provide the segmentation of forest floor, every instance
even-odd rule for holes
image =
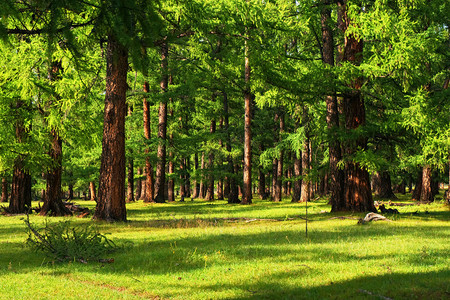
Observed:
[[[106,258],[115,258],[113,263],[90,262],[86,264],[77,262],[61,263],[53,262],[40,253],[25,247],[26,234],[24,216],[0,216],[0,299],[450,299],[450,210],[441,199],[429,204],[406,206],[395,206],[401,214],[386,216],[392,221],[379,221],[361,225],[356,222],[365,214],[351,213],[331,214],[325,199],[319,199],[308,204],[308,233],[306,237],[305,203],[295,204],[286,199],[280,203],[257,201],[251,205],[230,205],[223,201],[206,202],[201,200],[160,204],[145,204],[141,201],[127,204],[129,222],[114,224],[95,222],[97,228],[122,248]],[[51,222],[70,220],[74,227],[93,222],[90,218],[47,218],[31,215],[30,222],[39,227],[46,221]],[[77,204],[94,209],[95,202],[76,200]],[[408,194],[396,202],[411,203],[407,201]]]

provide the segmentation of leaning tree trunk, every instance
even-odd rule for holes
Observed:
[[[432,171],[431,166],[427,165],[423,167],[422,178],[422,187],[420,197],[420,201],[423,202],[433,202],[434,200],[434,195],[432,189]]]
[[[349,142],[346,146],[346,153],[350,160],[346,163],[345,172],[345,184],[344,188],[345,210],[362,212],[371,211],[376,212],[372,197],[369,174],[359,163],[351,160],[351,158],[359,148],[363,150],[367,148],[367,142],[365,137],[358,137],[354,142]],[[348,132],[355,132],[361,126],[365,126],[365,110],[364,101],[361,94],[362,79],[357,77],[346,83],[351,90],[343,94],[343,103],[345,119],[345,127]],[[353,34],[347,35],[345,33],[350,25],[351,21],[347,13],[347,0],[344,0],[340,6],[343,26],[343,31],[345,36],[342,62],[349,62],[354,65],[359,65],[362,59],[363,47],[363,40]]]
[[[62,165],[62,141],[55,129],[51,130],[52,143],[49,155],[52,161],[52,167],[48,171],[46,175],[47,181],[46,196],[44,200],[44,203],[40,212],[40,215],[45,216],[43,215],[59,216],[72,215],[69,209],[63,204],[61,194],[61,187]]]
[[[106,88],[105,99],[104,118],[102,148],[101,162],[97,205],[93,218],[98,220],[115,221],[126,221],[125,190],[125,127],[126,105],[127,78],[128,64],[128,53],[126,48],[118,41],[114,35],[110,34],[108,37],[107,52],[106,56],[107,60]]]
[[[1,202],[7,202],[8,200],[8,182],[6,177],[2,177],[2,189]]]
[[[381,172],[377,172],[374,174],[373,181],[373,190],[376,197],[382,198],[393,199],[397,199],[392,189],[391,179],[390,175],[387,171],[383,171]]]
[[[158,135],[159,142],[157,155],[158,159],[156,170],[155,191],[155,202],[160,203],[165,203],[165,181],[166,173],[165,175],[166,161],[166,147],[167,119],[167,102],[164,98],[160,103],[159,108],[159,112]],[[162,76],[160,86],[162,93],[167,92],[168,86],[168,46],[166,42],[163,42],[161,46],[161,66]]]

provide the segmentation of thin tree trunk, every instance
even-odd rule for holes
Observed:
[[[174,202],[175,200],[175,185],[174,176],[173,178],[175,171],[174,159],[173,146],[174,148],[173,141],[173,132],[170,132],[169,137],[169,148],[170,146],[169,154],[168,171],[171,176],[168,181],[167,188],[167,198],[169,202]],[[169,100],[171,105],[169,112],[171,119],[173,119],[174,114],[173,107],[173,103],[172,98]],[[173,80],[171,75],[169,78],[169,84],[173,84]]]
[[[106,86],[104,117],[102,149],[100,175],[97,206],[94,215],[94,219],[112,221],[126,221],[125,192],[125,125],[128,58],[127,50],[113,35],[109,35],[107,49],[107,63]]]
[[[281,201],[282,197],[282,186],[283,170],[283,166],[284,152],[285,151],[281,150],[279,157],[277,161],[276,172],[276,179],[274,189],[274,201],[277,202]],[[281,136],[285,129],[284,114],[285,113],[278,113],[279,125],[279,140],[281,140]]]
[[[159,142],[157,155],[158,159],[156,170],[155,191],[155,202],[160,203],[165,203],[165,184],[166,152],[166,148],[167,116],[167,103],[165,99],[160,102],[159,111],[158,136]],[[160,84],[161,91],[164,93],[167,92],[168,86],[168,46],[166,42],[163,42],[161,46],[161,66],[162,76]]]
[[[153,173],[154,173],[152,164],[149,156],[150,150],[148,146],[145,150],[146,155],[145,166],[145,180],[142,181],[141,194],[143,199],[146,203],[150,202],[154,202],[154,180]],[[147,141],[149,141],[151,137],[151,125],[150,102],[146,99],[147,95],[143,100],[143,118],[144,136]],[[145,81],[143,87],[144,93],[150,93],[149,85],[148,81]]]
[[[301,154],[301,160],[302,162],[301,167],[302,173],[301,196],[300,201],[305,202],[310,201],[311,197],[310,196],[310,180],[308,177],[310,170],[310,151],[309,144],[310,146],[309,133],[309,115],[308,108],[305,107],[303,113],[302,122],[305,129],[305,140],[303,143],[303,148]]]
[[[8,182],[6,177],[2,177],[2,191],[1,202],[7,202],[8,200]]]
[[[209,201],[215,200],[214,199],[214,173],[213,175],[214,167],[213,163],[214,161],[214,154],[212,151],[209,153],[208,162],[208,174],[207,178],[208,180],[206,197],[204,198]],[[211,120],[210,129],[210,134],[214,136],[216,129],[216,124],[215,119]]]
[[[52,143],[49,155],[52,161],[53,165],[48,171],[46,175],[47,181],[46,196],[41,210],[39,214],[43,216],[46,215],[57,216],[61,216],[72,215],[71,211],[62,203],[61,187],[62,165],[62,141],[58,134],[54,129],[51,132],[52,139]]]
[[[258,193],[260,197],[260,199],[264,200],[267,199],[266,188],[266,180],[265,175],[261,166],[260,165],[258,172],[259,181],[258,186]]]
[[[298,154],[296,152],[294,159],[294,174],[293,174],[295,178],[293,185],[292,203],[293,202],[299,202],[301,198],[301,193],[302,181],[300,177],[302,174],[302,162],[301,158],[303,153],[299,151]]]
[[[127,202],[133,202],[135,201],[134,194],[134,163],[133,159],[130,158],[128,164],[127,184]]]
[[[142,189],[142,180],[140,176],[142,176],[142,172],[143,172],[141,167],[138,167],[137,169],[137,173],[138,179],[136,181],[136,186],[135,197],[136,201],[141,199]]]
[[[251,128],[252,116],[252,95],[250,90],[250,86],[251,70],[249,59],[249,49],[247,40],[245,40],[245,44],[244,48],[245,54],[245,84],[246,86],[244,92],[244,108],[245,112],[244,121],[244,153],[243,186],[243,194],[241,204],[252,204],[252,132]]]
[[[206,194],[205,188],[206,190],[205,179],[204,180],[205,165],[204,152],[202,152],[200,168],[201,168],[200,177],[199,194],[199,198],[204,199],[204,195]]]
[[[197,174],[197,178],[194,182],[194,189],[192,199],[195,199],[199,197],[200,191],[200,185],[198,177],[199,177],[199,171],[198,173],[199,166],[198,159],[198,155],[196,152],[194,155],[194,167]]]
[[[97,201],[96,188],[95,183],[92,181],[89,182],[90,200],[93,201]]]

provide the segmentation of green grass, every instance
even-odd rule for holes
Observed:
[[[23,216],[0,216],[0,299],[224,299],[378,299],[382,296],[394,299],[448,299],[450,295],[450,250],[449,246],[450,226],[450,212],[441,200],[429,205],[397,207],[401,215],[391,216],[392,222],[379,221],[365,225],[357,225],[357,219],[331,219],[340,216],[359,218],[364,214],[329,214],[330,208],[324,199],[308,204],[308,237],[305,237],[305,204],[292,204],[286,200],[281,203],[256,201],[252,206],[228,205],[225,201],[207,202],[198,201],[192,202],[148,205],[141,202],[127,204],[129,222],[117,224],[97,223],[99,230],[121,246],[121,250],[111,255],[116,260],[112,264],[90,263],[52,263],[41,253],[33,252],[23,244],[26,238]],[[44,218],[32,215],[30,221],[37,225],[44,223]],[[94,221],[72,217],[74,226]],[[93,202],[77,201],[81,205],[93,208]],[[52,223],[63,218],[51,218]]]

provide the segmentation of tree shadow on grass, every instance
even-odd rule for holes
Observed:
[[[395,273],[376,276],[361,276],[357,278],[345,281],[335,282],[330,277],[329,284],[305,288],[303,287],[297,287],[287,284],[292,277],[300,277],[305,275],[301,272],[280,273],[273,275],[277,280],[275,281],[271,278],[264,279],[255,283],[246,284],[244,278],[241,285],[224,286],[211,285],[208,287],[202,286],[202,289],[209,289],[212,291],[217,291],[221,289],[239,289],[243,292],[239,296],[227,298],[228,299],[449,299],[450,295],[450,291],[448,283],[450,279],[450,271],[448,270],[433,272],[407,273]]]

